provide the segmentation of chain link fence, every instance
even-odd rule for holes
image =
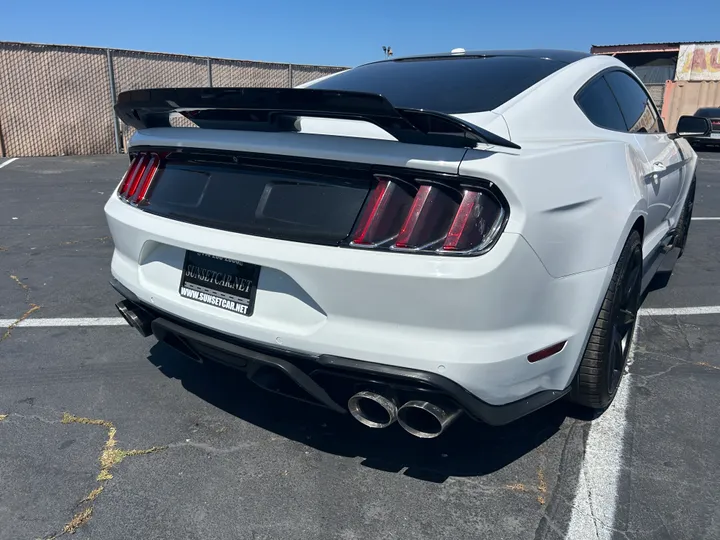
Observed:
[[[282,64],[97,48],[0,42],[0,157],[104,154],[122,151],[133,132],[115,118],[113,107],[117,93],[130,89],[170,87],[293,87],[347,69],[343,67]],[[183,119],[173,119],[173,125],[183,125]]]

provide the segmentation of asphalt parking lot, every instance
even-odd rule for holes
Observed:
[[[0,320],[0,505],[0,540],[52,538],[74,531],[74,538],[341,539],[611,539],[720,539],[720,419],[717,402],[720,391],[720,276],[720,219],[694,219],[688,245],[669,283],[648,293],[629,372],[613,407],[594,421],[562,402],[505,427],[491,428],[461,420],[441,438],[427,441],[413,438],[397,427],[371,431],[351,419],[265,393],[231,372],[197,365],[119,322],[114,304],[119,298],[108,285],[112,244],[101,209],[128,164],[125,156],[0,160]],[[720,152],[701,152],[694,217],[720,218]]]

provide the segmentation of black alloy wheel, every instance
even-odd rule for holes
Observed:
[[[641,234],[633,229],[625,243],[623,248],[593,327],[574,379],[568,399],[582,406],[595,410],[602,410],[608,407],[614,399],[621,381],[631,346],[641,300],[641,288],[643,267]]]
[[[694,180],[690,187],[687,197],[686,202],[679,220],[679,225],[676,238],[676,247],[679,249],[678,258],[682,256],[686,245],[693,212],[696,185]]]
[[[619,295],[616,299],[617,305],[612,319],[609,368],[607,372],[607,390],[609,395],[614,395],[618,387],[630,348],[640,303],[640,296],[642,273],[642,255],[640,250],[635,250],[630,255],[622,280],[618,285],[619,289]]]

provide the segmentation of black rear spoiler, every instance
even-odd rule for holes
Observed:
[[[440,112],[394,107],[382,94],[314,89],[272,88],[171,88],[134,90],[119,93],[115,109],[118,117],[127,124],[137,129],[156,127],[170,127],[170,113],[180,113],[202,128],[227,129],[258,131],[298,131],[297,119],[301,116],[361,120],[375,124],[403,143],[472,148],[478,143],[521,149],[518,145],[497,135],[456,117]]]

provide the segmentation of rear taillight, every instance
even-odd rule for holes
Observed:
[[[362,211],[352,239],[351,245],[362,247],[374,247],[385,243],[394,239],[408,209],[413,200],[412,193],[395,178],[387,176],[378,175],[376,187],[372,190]]]
[[[498,218],[502,216],[502,208],[495,199],[480,191],[464,190],[463,198],[441,249],[448,252],[466,252],[484,244],[487,238],[492,235],[492,229],[498,226]]]
[[[350,239],[350,246],[420,253],[467,255],[481,253],[496,240],[506,219],[506,210],[489,188],[464,185],[461,189],[449,184],[418,179],[412,184],[387,175],[376,175],[377,181],[364,206]]]
[[[163,166],[163,156],[157,153],[149,153],[143,152],[137,154],[133,159],[128,170],[123,179],[118,190],[118,195],[125,201],[132,204],[140,204],[146,201],[151,186],[158,172]]]

